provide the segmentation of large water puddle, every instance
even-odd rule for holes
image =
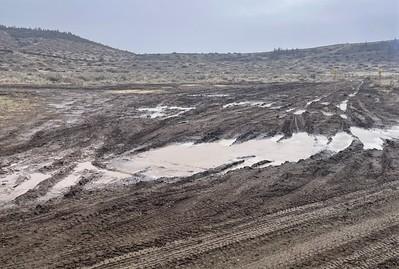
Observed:
[[[310,135],[306,133],[296,133],[286,139],[279,135],[270,138],[256,139],[237,144],[235,139],[221,140],[216,142],[199,144],[189,143],[174,144],[136,154],[130,153],[110,161],[107,170],[94,166],[90,161],[79,163],[71,173],[52,187],[45,196],[41,197],[40,200],[47,200],[61,195],[69,190],[72,186],[76,185],[83,176],[95,173],[97,177],[89,185],[93,187],[129,180],[150,180],[165,177],[181,177],[188,176],[214,168],[239,161],[243,162],[225,170],[223,172],[253,165],[260,167],[281,165],[285,162],[296,162],[302,159],[306,159],[322,151],[328,151],[332,154],[345,150],[356,138],[363,143],[365,149],[373,149],[382,150],[385,140],[399,139],[399,126],[384,129],[365,129],[357,127],[350,127],[350,133],[340,132],[331,137],[319,135]],[[30,190],[35,188],[40,182],[49,178],[51,174],[20,172],[15,174],[0,177],[0,204],[11,201]]]
[[[217,142],[197,144],[191,143],[175,144],[141,153],[114,160],[109,163],[110,167],[122,172],[141,175],[149,179],[164,177],[174,177],[187,176],[226,164],[241,160],[245,162],[240,166],[250,166],[265,160],[269,161],[269,165],[279,165],[285,162],[295,162],[309,157],[324,150],[328,150],[335,153],[347,148],[353,140],[352,136],[343,132],[337,134],[330,139],[324,136],[318,135],[314,136],[306,133],[296,133],[291,137],[284,140],[282,134],[271,138],[251,140],[241,143],[234,143],[236,140],[222,140]]]
[[[232,168],[234,169],[246,166],[250,166],[268,161],[266,165],[279,165],[285,162],[296,162],[302,159],[306,159],[320,152],[327,150],[334,154],[345,149],[356,139],[363,143],[365,149],[372,149],[383,150],[384,140],[399,139],[399,125],[388,129],[366,129],[355,127],[350,128],[351,133],[340,132],[330,138],[320,135],[310,135],[306,133],[294,133],[291,138],[283,139],[283,135],[279,135],[269,138],[252,140],[241,143],[235,143],[234,139],[201,144],[187,143],[174,144],[137,154],[132,154],[112,160],[109,164],[110,168],[124,173],[140,175],[147,179],[154,179],[162,177],[178,177],[187,176],[241,160],[242,164]]]

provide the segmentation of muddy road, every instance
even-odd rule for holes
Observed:
[[[21,88],[5,87],[0,90],[0,261],[3,268],[396,268],[399,264],[399,114],[399,89],[380,85],[372,80],[317,83],[230,84],[129,85],[111,88],[71,89]]]

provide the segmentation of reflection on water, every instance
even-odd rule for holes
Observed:
[[[375,149],[382,150],[383,146],[384,140],[395,139],[399,139],[399,126],[395,126],[388,129],[365,129],[357,127],[351,127],[350,129],[351,133],[361,141],[364,145],[364,149]]]
[[[295,162],[301,159],[305,159],[324,150],[328,150],[334,152],[338,152],[348,147],[353,140],[352,136],[346,133],[338,133],[329,140],[327,137],[319,135],[315,136],[304,133],[295,133],[292,137],[285,139],[280,135],[271,138],[250,140],[242,143],[234,143],[234,140],[223,140],[211,143],[193,144],[194,143],[175,144],[134,155],[128,156],[122,159],[115,159],[110,164],[111,167],[119,171],[130,173],[138,173],[150,178],[186,176],[225,164],[240,160],[245,160],[242,166],[249,166],[264,160],[270,161],[269,165],[279,165],[287,161],[291,162]]]
[[[324,150],[326,150],[336,153],[345,149],[351,144],[354,139],[359,139],[364,145],[364,149],[373,149],[382,150],[385,139],[395,139],[399,138],[399,126],[388,129],[364,129],[356,127],[350,127],[351,134],[343,132],[338,133],[329,139],[325,136],[319,135],[310,135],[306,133],[296,133],[291,137],[284,140],[282,135],[269,138],[252,140],[241,143],[234,143],[236,140],[222,140],[215,142],[198,144],[190,143],[176,144],[170,145],[134,155],[129,155],[122,158],[113,159],[110,163],[110,167],[119,171],[131,174],[140,174],[150,179],[165,177],[172,177],[187,176],[239,160],[244,160],[244,163],[232,169],[235,169],[246,166],[250,166],[265,160],[271,161],[266,165],[279,165],[285,162],[296,162],[301,159],[305,159]]]

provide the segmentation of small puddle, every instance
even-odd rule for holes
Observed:
[[[293,113],[296,115],[300,115],[304,113],[305,112],[307,111],[303,109],[299,110],[298,110]]]
[[[329,117],[334,115],[334,113],[322,111],[320,112],[325,116]]]
[[[56,103],[52,103],[48,104],[49,106],[58,110],[61,110],[67,108],[76,102],[74,101],[68,101],[70,102]]]
[[[153,119],[158,118],[168,118],[180,116],[182,114],[188,111],[195,109],[194,107],[189,107],[169,106],[156,106],[158,107],[146,108],[139,108],[137,109],[138,111],[144,113],[139,117],[142,118],[149,118]]]
[[[210,97],[212,98],[213,97],[219,98],[220,97],[227,97],[230,95],[228,94],[209,94],[205,96]]]
[[[231,95],[227,94],[191,94],[187,96],[194,97],[204,97],[215,98],[228,97]]]
[[[223,108],[227,108],[237,106],[246,106],[263,107],[269,108],[274,104],[272,103],[268,103],[256,101],[243,101],[241,102],[235,102],[229,103],[225,105],[223,105]]]
[[[277,106],[273,107],[270,107],[271,110],[278,110],[282,108],[282,106]]]
[[[348,100],[344,100],[344,101],[340,103],[337,107],[341,110],[345,112],[347,110],[347,106]]]
[[[49,190],[45,196],[40,199],[41,200],[47,200],[51,198],[55,197],[64,193],[71,187],[75,185],[79,182],[80,178],[82,175],[83,171],[88,170],[97,171],[96,167],[91,164],[91,162],[82,162],[84,163],[79,163],[75,168],[72,173],[57,183]]]
[[[350,94],[349,93],[349,97],[353,98],[354,97],[359,93],[357,92],[358,91],[354,92]]]
[[[328,150],[334,152],[338,152],[349,146],[354,139],[351,135],[344,133],[339,133],[332,137],[330,141],[327,137],[319,135],[314,136],[306,133],[296,133],[291,137],[284,140],[282,134],[271,138],[250,140],[242,143],[234,143],[234,140],[222,140],[217,142],[197,144],[191,143],[175,144],[122,158],[115,159],[110,162],[110,167],[122,172],[142,175],[149,179],[153,179],[163,177],[176,177],[187,176],[226,164],[240,160],[244,160],[243,166],[249,166],[265,160],[270,161],[270,165],[279,165],[287,161],[291,162],[295,162],[309,157],[324,150]]]
[[[307,102],[305,106],[306,107],[310,106],[312,103],[318,102],[323,98],[318,98],[314,99],[310,101]]]
[[[40,200],[45,201],[50,199],[61,195],[67,192],[72,186],[76,185],[84,174],[85,171],[89,171],[91,172],[98,173],[99,178],[95,180],[95,184],[106,184],[116,180],[124,179],[130,177],[130,175],[125,173],[121,173],[116,171],[105,170],[97,167],[93,165],[91,161],[87,161],[78,164],[75,168],[72,173],[56,184],[47,192],[45,196],[41,197]]]

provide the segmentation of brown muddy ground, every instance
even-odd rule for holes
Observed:
[[[0,173],[2,188],[17,188],[26,179],[19,177],[16,186],[8,186],[7,176],[19,173],[44,173],[52,175],[11,201],[2,201],[0,212],[0,263],[2,268],[320,268],[398,268],[399,261],[399,141],[386,141],[383,150],[365,150],[358,140],[347,149],[335,155],[320,153],[307,160],[264,168],[248,167],[220,174],[222,167],[188,177],[140,182],[134,177],[109,184],[97,184],[98,172],[85,169],[74,186],[53,199],[43,199],[56,184],[69,176],[80,163],[87,162],[105,171],[107,161],[128,151],[139,152],[177,142],[193,141],[198,143],[237,137],[237,142],[281,133],[288,137],[296,131],[331,136],[340,131],[349,132],[349,127],[380,128],[397,125],[399,117],[399,89],[381,86],[371,81],[342,81],[329,83],[238,84],[222,85],[129,85],[122,87],[87,89],[4,88],[0,90]],[[174,117],[180,110],[171,108],[158,118],[144,117],[139,108],[152,108],[159,106],[194,108]],[[271,106],[243,105],[222,107],[232,103],[245,101],[263,102]],[[337,106],[348,99],[347,111],[342,111]],[[301,114],[294,114],[298,110],[307,110]]]

